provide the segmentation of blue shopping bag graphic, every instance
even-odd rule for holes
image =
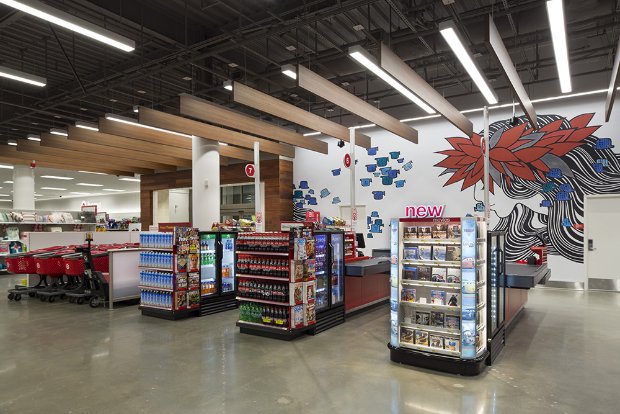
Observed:
[[[376,155],[378,150],[378,147],[371,147],[367,149],[368,156],[369,155]]]
[[[387,164],[389,160],[389,158],[387,157],[377,157],[379,158],[375,158],[375,162],[376,161],[378,166],[381,167],[385,167]]]
[[[398,159],[400,155],[400,151],[394,151],[389,153],[391,159]]]
[[[372,184],[372,179],[370,178],[360,178],[361,186],[366,187],[370,186],[371,182]]]
[[[375,172],[377,168],[377,165],[375,164],[366,164],[367,173],[368,172]]]

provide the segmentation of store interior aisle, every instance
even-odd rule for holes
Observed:
[[[19,303],[9,303],[4,295],[0,300],[0,413],[97,413],[101,412],[164,413],[278,413],[282,412],[387,413],[422,412],[436,413],[531,412],[615,412],[615,378],[620,377],[620,360],[616,357],[620,335],[620,294],[536,289],[530,293],[530,303],[510,336],[506,349],[493,366],[478,377],[464,378],[390,363],[387,345],[389,330],[389,310],[386,306],[349,319],[346,323],[316,336],[286,342],[240,334],[235,326],[237,311],[174,322],[140,316],[133,306],[110,311],[63,303],[50,304],[26,299]],[[0,287],[5,290],[11,282],[9,278],[1,278]]]

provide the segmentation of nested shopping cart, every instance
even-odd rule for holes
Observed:
[[[44,288],[36,291],[36,294],[42,302],[47,301],[53,303],[57,297],[61,297],[65,294],[66,282],[62,280],[65,273],[63,258],[62,257],[67,254],[73,253],[76,250],[72,249],[59,250],[51,253],[47,253],[34,256],[36,268],[36,273],[43,277],[47,278],[49,284]]]
[[[8,290],[8,299],[12,301],[20,301],[23,295],[27,295],[30,297],[34,297],[37,291],[44,289],[48,286],[47,279],[44,275],[38,273],[35,261],[35,256],[45,254],[50,254],[65,247],[56,246],[47,248],[35,250],[30,252],[20,253],[9,255],[6,258],[7,271],[14,274],[29,275],[37,274],[39,279],[37,284],[17,285],[13,288]]]

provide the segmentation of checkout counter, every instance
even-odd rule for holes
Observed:
[[[551,276],[551,271],[548,267],[546,262],[538,265],[532,265],[506,262],[505,285],[505,325],[508,327],[527,303],[529,290],[539,284],[543,285],[548,281]]]
[[[366,258],[356,258],[354,261],[345,261],[345,284],[346,288],[345,301],[345,314],[350,315],[384,303],[389,303],[390,295],[390,285],[389,278],[390,266],[389,257],[371,257]]]

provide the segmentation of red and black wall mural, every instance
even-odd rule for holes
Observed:
[[[538,116],[539,129],[535,130],[530,127],[525,117],[519,118],[520,124],[513,126],[509,120],[496,122],[490,125],[489,155],[490,159],[490,192],[497,193],[497,188],[516,203],[509,215],[503,217],[498,214],[499,221],[494,229],[507,231],[507,260],[519,260],[529,255],[530,247],[546,243],[550,254],[560,255],[574,262],[583,262],[583,231],[584,195],[620,193],[620,155],[614,152],[611,138],[595,136],[600,126],[590,124],[594,114],[588,113],[570,119],[557,115]],[[446,157],[434,166],[445,169],[440,175],[450,175],[444,186],[461,184],[461,191],[474,188],[474,199],[476,185],[483,185],[484,161],[481,146],[481,133],[470,138],[456,137],[446,138],[452,148],[438,152]],[[533,198],[540,198],[539,210],[534,210],[518,200],[529,200]]]

